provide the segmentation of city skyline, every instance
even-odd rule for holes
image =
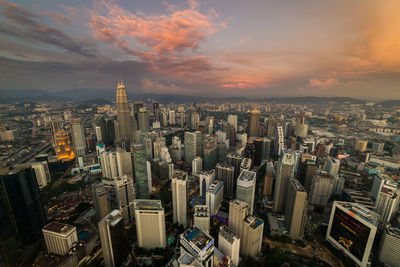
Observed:
[[[72,1],[37,1],[33,3],[0,0],[0,54],[0,90],[38,89],[54,92],[73,88],[113,89],[117,80],[123,79],[129,93],[143,94],[148,93],[212,96],[282,97],[293,96],[345,96],[369,99],[400,99],[400,58],[397,54],[400,40],[396,32],[400,22],[396,15],[400,11],[396,1],[388,0],[378,3],[359,1],[348,2],[340,1],[315,3],[311,1],[298,2],[256,1],[250,5],[237,1],[166,1],[162,2],[136,1],[93,1],[84,3]]]

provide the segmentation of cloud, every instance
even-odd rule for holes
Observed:
[[[70,52],[76,53],[88,57],[94,57],[96,53],[96,46],[91,43],[74,41],[74,39],[62,31],[56,28],[47,26],[46,24],[39,22],[40,17],[27,9],[19,5],[0,0],[1,11],[3,16],[8,19],[8,22],[2,22],[0,25],[0,32],[26,41],[31,40],[56,46]]]
[[[181,87],[174,84],[170,84],[170,85],[163,84],[157,81],[150,80],[149,78],[145,78],[141,79],[141,91],[146,93],[149,92],[155,93],[153,92],[160,93],[183,93],[185,90]]]
[[[324,78],[310,78],[309,81],[309,86],[314,87],[328,87],[339,84],[339,80],[337,78],[333,77],[328,77]]]
[[[244,44],[251,40],[251,37],[250,36],[246,37],[248,38],[240,39],[239,43],[242,44]]]
[[[41,14],[49,17],[52,21],[61,26],[70,26],[71,23],[69,18],[67,17],[63,14],[59,12],[55,12],[50,10],[45,10],[41,12]]]

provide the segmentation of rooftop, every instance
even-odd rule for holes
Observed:
[[[223,224],[220,228],[219,233],[222,237],[231,243],[232,243],[236,240],[234,239],[240,239],[238,235],[235,234],[228,226],[224,225]]]
[[[239,176],[237,181],[237,185],[243,186],[245,187],[249,187],[254,185],[255,184],[256,176],[256,172],[246,170],[242,170],[242,171]]]
[[[223,189],[223,182],[218,180],[214,180],[216,181],[213,181],[213,184],[212,182],[207,190],[207,192],[213,194],[217,194],[222,187]]]
[[[163,210],[164,208],[162,206],[161,200],[140,199],[135,199],[137,200],[134,200],[134,206],[135,210]]]
[[[298,180],[294,179],[292,179],[292,182],[297,191],[304,192],[305,192],[305,189],[304,188]]]
[[[254,215],[249,215],[244,218],[245,225],[246,224],[247,224],[254,229],[255,229],[261,225],[263,224],[263,220]]]
[[[74,226],[62,223],[56,222],[51,222],[43,227],[43,229],[49,231],[57,233],[63,233],[61,234],[67,233],[71,231],[76,228]]]
[[[199,249],[202,251],[204,249],[210,244],[208,243],[213,243],[213,238],[207,234],[205,232],[194,226],[193,226],[189,228],[183,233],[182,232],[183,237],[189,242],[193,244]]]
[[[197,217],[209,217],[210,215],[209,210],[209,206],[205,205],[199,205],[195,206],[195,211],[194,216]]]
[[[361,219],[362,219],[374,225],[377,225],[379,221],[380,216],[376,213],[357,203],[335,201],[333,205],[337,204],[338,207],[343,208],[348,210]]]

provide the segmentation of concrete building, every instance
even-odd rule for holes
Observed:
[[[192,164],[193,159],[197,156],[202,156],[202,136],[201,132],[197,131],[193,133],[191,132],[185,132],[184,141],[185,162],[188,164]]]
[[[164,209],[160,200],[138,199],[134,201],[135,216],[138,246],[149,249],[154,248],[166,248],[166,241],[165,218]]]
[[[175,170],[171,183],[172,196],[173,208],[173,222],[184,226],[185,228],[187,225],[187,183],[186,185],[187,177],[187,172],[179,170]]]
[[[224,182],[224,198],[231,199],[234,197],[235,193],[235,180],[234,178],[235,170],[233,166],[229,164],[223,163],[218,163],[215,168],[216,172],[216,179]]]
[[[291,179],[289,185],[289,189],[288,187],[285,209],[285,217],[287,228],[292,239],[302,239],[303,237],[305,227],[306,223],[307,209],[307,194],[305,190],[298,180]]]
[[[296,121],[295,135],[300,137],[305,138],[307,137],[308,130],[308,126],[305,122],[305,117],[303,116],[299,116]]]
[[[274,189],[274,211],[279,212],[284,212],[284,207],[286,198],[286,194],[290,179],[294,178],[295,156],[291,149],[283,152],[279,160],[277,169],[276,178]]]
[[[344,176],[340,175],[335,178],[334,183],[333,191],[332,193],[337,196],[341,196],[344,189],[345,184],[345,180]]]
[[[211,183],[214,181],[215,177],[215,170],[211,170],[209,171],[201,171],[200,174],[199,178],[200,190],[200,196],[206,197],[206,192],[208,189]]]
[[[132,141],[133,135],[132,137],[131,130],[131,120],[129,111],[129,107],[127,95],[125,87],[122,81],[118,82],[116,97],[117,123],[118,121],[118,131],[116,131],[120,134],[116,136],[117,139],[123,141]]]
[[[186,230],[181,234],[179,238],[181,249],[181,255],[188,254],[195,259],[198,265],[189,265],[192,266],[199,266],[210,267],[214,266],[214,239],[209,235],[200,229],[194,226],[192,226]]]
[[[154,158],[160,158],[160,153],[162,148],[165,147],[166,147],[166,138],[164,137],[157,137],[153,144],[153,148]]]
[[[273,162],[268,162],[267,164],[265,177],[264,178],[264,184],[263,195],[266,196],[272,196],[273,190],[273,185],[275,177],[275,171],[274,167]]]
[[[326,171],[327,173],[332,176],[336,178],[338,176],[340,168],[340,160],[334,158],[330,158],[327,160]]]
[[[380,221],[383,225],[389,223],[398,210],[400,201],[400,188],[396,181],[386,180],[382,186],[375,203],[375,212],[380,215]]]
[[[108,193],[105,187],[102,183],[96,183],[92,185],[92,193],[96,215],[97,221],[99,221],[111,212],[111,208]]]
[[[384,151],[384,147],[385,143],[373,143],[372,147],[372,151],[379,153],[382,153]]]
[[[209,208],[210,212],[210,214],[215,215],[220,207],[221,204],[223,199],[224,183],[221,181],[215,180],[217,181],[212,182],[209,187],[206,193],[206,204]]]
[[[252,215],[247,215],[243,220],[243,231],[241,236],[240,234],[240,254],[245,258],[249,256],[257,260],[261,250],[263,236],[264,221],[256,216]]]
[[[392,227],[388,225],[383,232],[379,245],[378,252],[378,260],[387,266],[399,266],[400,260],[400,229]]]
[[[51,182],[51,178],[47,162],[45,161],[41,162],[35,162],[31,164],[31,165],[35,172],[37,182],[39,186],[39,188],[43,188],[44,187],[49,183]]]
[[[85,156],[86,149],[86,145],[85,138],[84,130],[81,119],[79,118],[75,118],[70,120],[71,133],[72,137],[73,145],[76,157],[81,157]]]
[[[125,226],[123,218],[119,210],[113,210],[101,220],[98,224],[99,233],[103,254],[105,267],[121,266],[126,260],[129,256],[129,244],[125,232]]]
[[[313,206],[326,207],[332,194],[335,181],[335,178],[331,176],[327,173],[323,171],[318,171],[314,175],[312,182],[310,194],[309,199],[310,204]]]
[[[114,179],[114,190],[116,198],[117,205],[124,219],[126,224],[132,223],[134,214],[133,206],[133,202],[135,198],[135,189],[133,184],[133,180],[129,177],[125,175]]]
[[[206,232],[207,233],[209,233],[210,229],[210,211],[209,206],[205,205],[196,205],[194,209],[194,226]]]
[[[201,170],[202,172],[202,158],[200,157],[195,157],[192,161],[192,173],[200,173]]]
[[[134,177],[133,176],[132,159],[131,152],[128,152],[119,147],[116,150],[116,158],[117,162],[118,174],[120,176],[126,175],[130,177]]]
[[[228,224],[230,229],[232,229],[233,232],[239,236],[243,235],[242,234],[243,226],[243,220],[249,213],[249,206],[246,202],[236,199],[230,201],[229,210],[229,220]]]
[[[100,153],[100,163],[102,170],[102,176],[105,178],[113,179],[118,177],[119,176],[118,171],[118,167],[116,153],[111,151],[104,151]]]
[[[147,177],[146,155],[146,151],[144,145],[141,144],[133,145],[134,170],[136,182],[136,184],[137,198],[144,199],[148,199],[150,190],[149,187],[149,183]]]
[[[248,111],[248,120],[247,131],[248,137],[254,137],[258,136],[258,129],[259,123],[260,111],[254,108],[254,109]]]
[[[76,228],[75,226],[57,222],[52,222],[44,226],[42,230],[47,249],[48,253],[60,255],[67,255],[71,248],[77,245],[78,240]]]
[[[367,147],[368,141],[362,140],[357,140],[355,144],[354,149],[359,152],[363,152],[366,151]]]
[[[239,264],[240,241],[240,240],[239,236],[234,233],[228,226],[224,225],[222,225],[219,230],[218,239],[218,247],[221,252],[226,256],[230,256],[231,257],[231,261],[234,266],[238,266]]]
[[[284,134],[283,127],[281,126],[277,126],[276,129],[275,138],[275,142],[274,146],[275,150],[275,155],[280,156],[284,148]]]
[[[230,114],[228,115],[228,119],[227,119],[229,124],[233,126],[234,126],[235,132],[236,133],[238,129],[237,126],[237,117],[238,119],[237,115],[235,115]]]
[[[236,153],[230,153],[228,154],[227,155],[227,163],[233,166],[235,171],[234,174],[235,174],[234,178],[235,184],[234,188],[236,188],[236,181],[240,174],[240,168],[243,158],[242,156]]]
[[[240,175],[237,181],[236,193],[236,197],[238,200],[245,201],[249,206],[249,213],[253,215],[254,204],[255,194],[256,176],[256,172],[249,171],[245,170],[243,170]]]

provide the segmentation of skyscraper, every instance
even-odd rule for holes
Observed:
[[[75,118],[70,120],[70,124],[72,137],[73,145],[76,157],[77,156],[85,156],[86,145],[84,131],[82,124],[82,122],[80,118]]]
[[[139,109],[138,118],[138,129],[143,133],[147,132],[149,129],[149,113],[146,107],[143,107]]]
[[[327,163],[326,170],[328,174],[334,177],[337,177],[339,172],[340,166],[340,161],[338,159],[330,158],[327,161]]]
[[[209,206],[210,214],[215,215],[217,212],[221,204],[223,199],[223,195],[224,185],[222,181],[217,181],[217,180],[212,182],[207,190],[206,195],[206,205]]]
[[[126,175],[132,178],[133,177],[133,173],[132,162],[131,152],[127,151],[124,150],[118,147],[116,151],[116,158],[117,162],[118,174],[120,176]]]
[[[258,129],[259,123],[260,111],[254,108],[254,109],[248,111],[248,120],[247,131],[248,137],[254,137],[258,136]]]
[[[42,188],[46,186],[51,180],[50,174],[47,162],[45,161],[41,162],[35,162],[31,164],[32,168],[34,169],[37,181],[40,188]]]
[[[206,197],[206,192],[208,189],[211,183],[214,181],[215,177],[215,170],[211,170],[209,171],[202,171],[201,170],[199,179],[200,187],[200,196]]]
[[[240,249],[240,253],[244,258],[248,256],[257,259],[261,250],[263,235],[264,222],[256,216],[252,215],[247,215],[243,220],[243,231],[241,236],[240,234],[240,242],[241,244]]]
[[[192,164],[193,159],[197,156],[201,156],[202,144],[201,132],[197,131],[193,133],[189,132],[185,132],[184,137],[185,162],[188,164]]]
[[[172,196],[173,208],[173,222],[184,226],[185,228],[187,225],[187,186],[186,182],[188,173],[180,170],[175,170],[171,183]]]
[[[206,170],[214,169],[217,161],[217,148],[216,143],[215,136],[211,135],[205,135],[203,139],[203,169]]]
[[[294,153],[289,150],[284,152],[283,152],[279,160],[274,191],[274,211],[279,212],[284,212],[284,207],[286,196],[286,192],[289,185],[290,178],[294,178],[294,174],[295,158]]]
[[[131,133],[131,127],[130,123],[131,123],[129,111],[129,107],[127,95],[125,87],[122,81],[118,82],[116,97],[116,102],[117,118],[119,129],[119,136],[117,136],[117,139],[127,142],[131,141],[132,138]]]
[[[243,220],[249,213],[249,206],[246,202],[235,199],[236,200],[231,200],[229,206],[229,228],[236,234],[240,237],[242,235],[243,225]]]
[[[149,197],[149,187],[147,179],[146,160],[146,152],[144,146],[145,145],[139,144],[133,146],[134,166],[136,182],[137,198],[144,199],[148,199]]]
[[[134,201],[134,205],[135,215],[138,246],[149,249],[152,248],[162,248],[166,247],[165,215],[164,209],[160,200],[138,199]]]
[[[238,200],[245,201],[249,206],[249,213],[253,215],[254,204],[255,194],[256,176],[256,172],[251,171],[243,170],[240,175],[237,181],[236,193],[236,197]]]
[[[233,232],[228,226],[224,225],[222,225],[219,230],[218,239],[218,247],[224,255],[229,256],[231,257],[232,263],[236,266],[238,266],[239,262],[240,243],[240,239],[238,235]]]
[[[396,181],[387,180],[382,186],[375,203],[375,212],[380,215],[380,219],[381,225],[383,225],[390,222],[394,215],[398,210],[400,202],[400,189]]]
[[[216,179],[224,182],[224,197],[230,199],[234,198],[235,190],[235,183],[234,176],[235,170],[233,166],[225,163],[218,163],[215,168],[216,172]]]
[[[191,227],[187,229],[180,235],[179,239],[181,247],[181,257],[180,259],[186,255],[194,259],[195,262],[190,266],[200,266],[209,267],[214,266],[213,262],[214,256],[214,239],[209,235],[200,229],[195,226],[191,226]],[[182,261],[180,265],[182,267]]]
[[[317,171],[314,175],[313,178],[310,192],[309,201],[311,205],[316,206],[322,207],[326,207],[332,194],[335,180],[334,177],[331,176],[325,172],[321,171]]]
[[[50,253],[64,256],[69,252],[72,247],[77,245],[78,240],[76,228],[75,226],[57,222],[52,222],[44,226],[42,230],[47,249],[48,253]]]
[[[153,104],[153,108],[154,118],[156,122],[160,122],[160,107],[158,102],[154,102]]]
[[[270,116],[268,119],[267,136],[270,138],[275,138],[276,132],[277,123],[276,119]]]
[[[300,137],[305,138],[307,137],[308,130],[308,126],[309,125],[305,124],[305,117],[303,116],[299,116],[296,121],[295,135]]]
[[[228,123],[233,126],[234,126],[235,132],[236,134],[237,130],[237,115],[233,115],[229,114],[228,117]]]
[[[92,193],[96,215],[97,221],[99,221],[103,218],[109,213],[111,212],[111,208],[108,193],[103,184],[101,183],[96,183],[92,185]]]
[[[287,192],[287,195],[285,209],[285,218],[288,230],[292,239],[302,239],[306,222],[307,208],[307,194],[303,187],[298,180],[292,179],[291,178]]]
[[[119,210],[113,210],[101,220],[98,224],[99,233],[103,252],[104,262],[105,266],[108,267],[121,266],[124,261],[128,259],[129,253],[129,244],[126,236],[123,218]]]
[[[236,181],[239,176],[240,172],[240,168],[243,158],[242,156],[236,153],[229,153],[227,156],[227,163],[233,166],[234,168],[234,174],[235,174],[234,178],[235,184],[235,189],[236,187]]]
[[[133,222],[133,217],[134,213],[133,208],[133,202],[135,198],[135,190],[133,185],[133,181],[130,177],[126,176],[121,176],[114,179],[114,190],[115,192],[117,205],[126,223],[129,224]]]
[[[194,216],[194,226],[195,226],[204,231],[207,233],[209,233],[210,229],[210,215],[209,206],[205,205],[198,205],[193,209],[195,210],[194,213],[193,218]]]
[[[192,173],[200,173],[200,172],[202,169],[202,158],[200,157],[195,157],[192,161]]]
[[[284,147],[284,136],[283,127],[281,126],[277,126],[276,129],[274,149],[275,147],[275,155],[280,156]]]

